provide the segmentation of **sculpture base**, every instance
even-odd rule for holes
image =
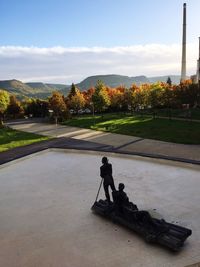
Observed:
[[[185,240],[192,234],[192,230],[173,224],[169,223],[163,220],[160,220],[152,217],[150,222],[137,220],[135,219],[136,215],[140,213],[136,208],[135,210],[127,208],[123,214],[117,211],[113,203],[109,203],[105,200],[100,200],[94,203],[91,209],[98,214],[99,214],[132,230],[143,236],[147,242],[156,243],[163,245],[174,251],[179,251],[183,245]]]

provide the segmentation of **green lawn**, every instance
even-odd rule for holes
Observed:
[[[154,111],[156,115],[156,116],[165,117],[171,117],[169,116],[176,118],[188,119],[195,120],[200,120],[200,109],[195,108],[185,109],[168,109],[164,108],[166,109],[155,109]],[[153,113],[153,110],[149,109],[150,110],[146,109],[148,110],[140,110],[137,115],[142,114],[151,115],[152,117]]]
[[[66,125],[75,126],[83,128],[87,128],[121,134],[136,136],[144,138],[154,139],[159,140],[172,142],[176,143],[193,144],[200,144],[200,123],[196,122],[186,121],[171,120],[158,118],[154,119],[148,116],[130,116],[115,114],[105,114],[103,117],[99,116],[82,116],[69,120],[64,123]]]
[[[6,151],[7,150],[13,148],[30,144],[41,141],[47,140],[50,138],[48,137],[42,136],[30,133],[27,133],[10,129],[8,128],[0,128],[0,152]]]

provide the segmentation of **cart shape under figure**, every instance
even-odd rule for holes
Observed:
[[[161,220],[154,218],[146,211],[142,211],[138,210],[137,206],[130,202],[126,194],[123,190],[121,191],[113,191],[113,202],[109,202],[106,200],[96,200],[91,209],[98,214],[99,214],[132,230],[143,236],[147,242],[156,243],[163,245],[174,251],[180,250],[183,245],[185,240],[192,234],[192,230],[170,223],[169,223],[162,219]],[[122,183],[120,187],[125,188]]]

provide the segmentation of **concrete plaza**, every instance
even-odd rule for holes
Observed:
[[[190,164],[111,153],[106,154],[113,165],[115,183],[124,182],[126,186],[126,190],[131,200],[137,204],[139,208],[148,210],[156,216],[192,229],[193,233],[186,241],[182,250],[178,253],[173,253],[160,246],[149,245],[139,236],[92,213],[90,208],[94,201],[100,181],[99,172],[100,161],[103,154],[99,152],[92,152],[69,150],[45,150],[45,151],[1,165],[0,174],[0,266],[13,267],[53,266],[58,267],[137,267],[141,266],[164,267],[181,267],[193,264],[200,261],[199,249],[200,245],[200,198],[199,191],[200,185],[199,174],[200,166]],[[102,189],[100,197],[104,198]]]
[[[0,154],[0,190],[0,266],[13,267],[51,266],[60,267],[101,267],[105,266],[118,267],[152,266],[157,267],[186,266],[199,267],[200,257],[199,249],[200,241],[200,212],[199,207],[200,199],[199,195],[200,145],[182,145],[130,136],[109,133],[59,125],[24,120],[7,123],[10,128],[55,137],[52,140],[10,150]],[[99,169],[101,156],[107,154],[113,166],[116,183],[123,181],[126,185],[126,190],[131,200],[137,204],[139,208],[149,210],[153,215],[192,229],[193,233],[186,242],[182,251],[178,253],[173,253],[161,247],[148,245],[144,240],[135,234],[92,213],[90,208],[94,201],[99,183]],[[104,197],[101,190],[101,197]]]

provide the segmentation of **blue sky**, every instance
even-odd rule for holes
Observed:
[[[88,75],[113,73],[134,76],[142,74],[149,76],[179,74],[181,35],[182,37],[182,6],[184,1],[176,0],[80,0],[0,0],[1,15],[0,20],[0,63],[5,65],[1,72],[0,79],[18,78],[25,81],[34,80],[62,82],[69,83],[73,81],[77,82]],[[198,54],[198,41],[200,20],[199,16],[200,0],[187,0],[187,41],[189,45],[188,52],[188,74],[193,73],[196,69],[196,61]],[[49,65],[52,61],[57,63],[50,70]],[[122,57],[122,50],[115,51],[120,47],[126,55]],[[161,50],[159,55],[155,54],[156,49]],[[130,63],[129,56],[133,55],[133,59]],[[173,66],[169,67],[173,57]],[[76,48],[75,52],[69,49]],[[163,54],[168,52],[168,57]],[[155,61],[156,56],[160,61]],[[99,47],[98,51],[93,49]],[[150,59],[153,63],[152,69]],[[69,69],[72,63],[72,70]]]

